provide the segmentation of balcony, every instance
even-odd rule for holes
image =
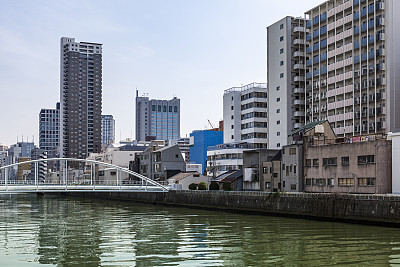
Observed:
[[[294,76],[294,77],[293,81],[296,82],[304,82],[305,80],[306,79],[302,76]]]
[[[293,90],[293,94],[301,94],[305,92],[304,88],[294,88]]]
[[[296,51],[293,53],[293,57],[304,57],[305,55],[305,53],[301,51]]]
[[[305,104],[305,100],[295,99],[293,102],[294,105],[304,105]]]
[[[305,116],[305,112],[303,111],[295,111],[293,114],[294,117],[301,117]]]
[[[293,127],[295,128],[293,129],[297,129],[302,127],[304,125],[301,123],[295,123]]]
[[[305,68],[304,64],[294,64],[293,69],[297,70],[298,69],[304,69]]]
[[[297,26],[298,27],[294,27],[293,30],[294,33],[300,32],[298,33],[305,32],[306,32],[306,28]]]
[[[295,39],[292,44],[295,45],[301,45],[305,44],[305,40],[303,39]]]

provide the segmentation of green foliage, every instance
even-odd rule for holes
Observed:
[[[197,185],[194,183],[193,183],[189,185],[189,190],[197,190]]]
[[[226,191],[231,191],[232,190],[231,185],[232,184],[228,182],[224,182],[223,185],[223,190]]]
[[[204,182],[200,182],[198,188],[198,190],[207,190],[207,184]]]
[[[209,190],[213,190],[218,191],[219,189],[219,184],[216,182],[211,182],[210,187],[209,185]]]

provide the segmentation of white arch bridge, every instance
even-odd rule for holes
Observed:
[[[94,191],[111,192],[116,191],[135,192],[139,191],[162,192],[169,191],[168,187],[150,179],[147,177],[122,167],[107,163],[93,160],[68,158],[51,158],[43,159],[33,160],[11,164],[6,166],[0,167],[0,193],[18,193],[41,192],[88,192]],[[47,171],[49,162],[52,164],[52,168],[57,170],[52,172]],[[29,169],[26,168],[29,164]]]

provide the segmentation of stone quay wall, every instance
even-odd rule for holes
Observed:
[[[400,227],[400,196],[384,195],[339,194],[295,193],[238,192],[210,191],[183,191],[155,192],[125,192],[121,191],[115,192],[70,192],[64,194],[75,196],[91,198],[101,198],[153,204],[158,205],[166,205],[213,210],[220,210],[232,212],[259,214],[303,218],[332,221],[336,221]]]

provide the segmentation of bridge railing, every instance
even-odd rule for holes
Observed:
[[[122,189],[125,187],[139,186],[147,190],[147,187],[157,188],[163,191],[169,191],[168,187],[137,173],[122,167],[108,163],[93,160],[66,158],[53,158],[34,160],[11,164],[6,166],[0,167],[0,187],[4,186],[7,190],[7,186],[44,186],[48,185],[83,186],[94,186],[98,185],[109,186],[118,186]],[[43,166],[49,162],[54,162],[58,163],[56,172],[51,173],[47,173],[47,166]],[[28,163],[31,171],[28,178],[21,175],[23,168],[20,168],[25,165],[25,172]]]

